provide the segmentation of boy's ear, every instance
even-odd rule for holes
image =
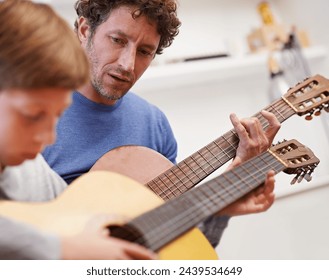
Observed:
[[[83,44],[87,41],[89,37],[90,29],[89,25],[84,17],[80,17],[78,20],[78,25],[77,32],[80,43]]]

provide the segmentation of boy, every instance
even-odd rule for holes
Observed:
[[[32,201],[46,201],[54,198],[64,190],[66,184],[54,173],[46,181],[42,178],[35,178],[34,182],[26,181],[24,190],[16,190],[21,185],[15,180],[24,180],[24,174],[37,171],[41,173],[43,169],[48,169],[46,163],[39,154],[45,145],[53,143],[55,139],[55,126],[59,117],[71,101],[71,91],[81,86],[88,80],[89,72],[88,62],[73,32],[68,26],[49,6],[21,0],[0,1],[0,110],[1,114],[0,123],[0,199],[11,199],[12,189],[15,194],[15,200],[19,192],[19,200]],[[83,232],[77,236],[69,237],[54,236],[42,233],[29,226],[2,217],[0,212],[0,259],[155,259],[155,254],[138,245],[110,237],[102,232],[101,227],[96,227],[94,231]],[[23,166],[16,171],[20,174],[15,174],[15,166]]]

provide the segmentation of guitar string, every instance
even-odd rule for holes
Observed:
[[[196,171],[200,171],[200,168],[196,169],[198,170],[193,170],[193,168],[188,169],[190,172],[185,173],[183,172],[185,176],[186,177],[191,181],[193,186],[195,184],[193,181],[197,176],[198,178],[196,179],[200,180],[199,174],[205,173],[206,175],[200,177],[203,178],[207,176],[214,171],[214,169],[212,172],[208,173],[205,171],[209,165],[214,165],[219,162],[221,162],[221,159],[226,158],[223,154],[223,153],[227,154],[236,151],[236,149],[234,148],[229,147],[229,148],[222,151],[221,150],[219,154],[213,153],[214,154],[211,158],[209,163],[205,162],[205,164],[201,166],[201,173]],[[179,179],[178,177],[173,170],[168,170],[168,171],[161,175],[160,174],[159,179],[162,179],[162,184],[166,186],[165,182],[164,181],[161,177],[165,177],[169,178],[170,177],[171,179],[169,179],[174,185],[173,187],[164,189],[158,186],[156,186],[160,191],[160,192],[155,190],[157,189],[153,187],[155,186],[150,186],[159,196],[165,199],[167,196],[168,198],[170,194],[175,196],[175,192],[182,193],[181,188],[181,186],[177,186],[179,183],[183,185],[186,189],[190,189],[189,188],[182,180],[178,180],[181,182],[177,182],[177,180],[172,180],[170,173],[174,175],[176,178],[174,179]],[[158,177],[149,182],[148,185],[152,185],[152,183],[158,185],[156,181]],[[261,124],[266,127],[265,124],[267,121],[262,118],[260,118]],[[232,143],[232,144],[237,146],[238,141],[238,137],[237,140],[233,142]],[[208,144],[204,149],[213,144],[213,143]],[[283,112],[283,114],[285,114],[290,111],[289,110],[285,110],[288,112]],[[236,135],[236,134],[234,130],[230,131]],[[189,167],[189,163],[185,163],[188,167]],[[177,168],[179,164],[177,166],[173,166]],[[212,151],[213,152],[213,149],[209,149]],[[196,164],[198,163],[195,159]],[[191,177],[190,175],[192,175],[192,179]],[[221,142],[224,143],[224,141]],[[217,156],[219,155],[220,157]]]
[[[176,165],[177,169],[182,172],[185,176],[190,182],[187,186],[176,173],[174,168],[164,173],[162,177],[167,177],[172,183],[172,187],[168,188],[161,177],[159,178],[165,188],[158,185],[155,177],[154,182],[149,182],[149,187],[155,191],[158,195],[164,199],[170,199],[170,195],[172,196],[176,196],[175,192],[180,194],[194,186],[196,183],[206,177],[217,169],[222,165],[230,159],[223,157],[221,159],[225,158],[223,164],[219,158],[218,160],[218,154],[213,154],[213,150],[210,146],[214,144],[219,145],[223,143],[216,143],[217,139],[190,157],[195,163],[199,171],[201,168],[201,172],[197,173],[190,165],[190,163],[187,163],[187,159]],[[279,99],[264,109],[264,110],[271,111],[277,113],[277,117],[282,119],[281,123],[282,122],[295,113],[290,106],[287,106],[286,102],[281,99]],[[205,165],[200,165],[195,158],[199,155],[203,157],[204,150],[213,155],[210,160],[214,159],[215,167],[208,174],[207,167],[212,166],[212,161],[205,162]],[[306,86],[298,91],[313,90],[313,85],[317,86],[319,84],[311,82]],[[264,119],[260,113],[254,114],[261,122],[264,128],[266,127],[263,120]],[[229,155],[227,152],[228,150],[223,149],[219,154],[225,154],[231,158],[235,155]],[[191,173],[185,173],[181,165],[185,165]],[[230,143],[225,139],[229,143],[237,146],[238,140]],[[229,153],[234,152],[237,148],[233,148]],[[174,180],[171,179],[170,173],[174,175]],[[181,185],[177,186],[177,179],[179,180]],[[206,174],[199,177],[202,172]],[[197,182],[194,182],[196,176],[197,178]],[[286,113],[290,111],[290,116]],[[185,190],[181,189],[184,185]],[[276,104],[280,104],[280,106],[275,106]],[[234,130],[230,132],[234,133]],[[215,164],[222,163],[219,165]],[[155,190],[157,189],[161,192]],[[284,110],[281,108],[284,107]]]
[[[186,175],[188,175],[186,176],[193,174],[191,175],[195,175],[193,173],[194,173],[196,172],[192,169],[194,168],[191,168],[192,173],[185,174]],[[212,145],[214,143],[209,144],[207,147],[206,145],[206,149],[208,148],[210,150],[212,151],[214,149],[210,148],[210,149],[209,148],[208,146]],[[165,175],[169,175],[167,174],[172,172],[172,170],[171,170],[165,173],[168,173]],[[233,142],[234,144],[238,143],[238,139],[237,137],[237,141]],[[229,152],[235,151],[235,149],[231,150],[233,149],[230,149]],[[185,164],[188,166],[189,165],[185,160]],[[224,153],[222,152],[226,153],[224,152],[228,150],[227,149],[223,151],[220,152]],[[217,161],[215,161],[215,164],[218,160],[218,157],[217,157]],[[215,153],[215,158],[217,155]],[[264,126],[264,122],[263,120],[263,124]],[[197,160],[193,160],[196,161],[197,164]],[[192,182],[193,184],[195,183],[193,182]],[[206,171],[205,173],[207,173]],[[195,158],[195,155],[194,156]]]
[[[261,181],[264,182],[264,178],[265,174],[260,174],[260,172],[266,172],[271,169],[280,167],[280,165],[282,169],[282,164],[276,160],[275,164],[271,166],[266,166],[262,165],[260,169],[252,171],[246,178],[240,179],[232,183],[229,187],[233,192],[227,190],[228,187],[223,186],[221,182],[217,182],[221,179],[228,175],[226,174],[221,175],[216,179],[212,180],[205,184],[211,187],[208,188],[217,194],[210,195],[213,201],[212,203],[214,212],[215,214],[218,210],[214,208],[214,207],[229,198],[233,198],[236,193],[242,196],[241,191],[236,190],[236,188],[241,189],[237,186],[242,184],[245,189],[246,186],[253,189],[259,185],[259,183],[256,184],[254,179],[255,175],[261,179],[260,176],[263,177]],[[195,211],[196,208],[204,208],[206,205],[209,209],[209,198],[202,201],[200,201],[196,195],[200,193],[200,189],[188,195],[195,198],[191,200],[197,200],[196,204],[192,202],[193,207],[189,208],[183,212],[178,213],[174,213],[174,218],[169,220],[168,222],[164,222],[162,218],[157,214],[157,219],[159,220],[160,226],[154,222],[154,218],[148,221],[144,221],[147,226],[150,227],[150,224],[154,224],[151,231],[147,233],[148,241],[151,238],[157,237],[161,235],[168,236],[172,230],[172,225],[183,227],[189,224],[194,220],[192,227],[204,219],[196,222]],[[216,188],[222,187],[219,191],[214,190],[214,184]],[[229,172],[231,174],[235,172]],[[205,185],[204,187],[201,189],[205,189]],[[166,205],[167,208],[170,205]],[[152,215],[148,217],[152,218]],[[249,183],[252,182],[253,184]]]
[[[227,178],[228,174],[232,173],[236,175],[237,172],[232,170],[231,172],[228,172],[221,175],[204,184],[208,186],[208,185],[213,184],[214,181],[216,185],[217,184],[219,180],[223,178]],[[266,153],[264,157],[264,154],[263,156],[265,159],[270,158],[273,160],[274,157],[269,154],[271,153]],[[253,170],[251,171],[247,171],[248,175],[249,176],[253,176],[253,172],[256,172]],[[262,168],[269,168],[263,165],[262,166],[262,167],[257,169],[257,173],[255,174],[259,173],[258,169],[259,170]],[[196,192],[198,193],[200,191],[193,190],[193,194]],[[219,192],[223,191],[221,190],[217,190],[216,193]],[[230,185],[234,185],[234,181],[233,183],[230,183]],[[170,202],[167,202],[168,206]],[[248,163],[249,165],[251,164],[249,163]],[[258,158],[257,160],[259,160]],[[188,193],[191,193],[192,191],[191,192]],[[240,168],[241,170],[241,167]]]
[[[169,170],[162,175],[172,182],[172,187],[166,187],[164,188],[158,185],[156,181],[152,182],[158,186],[152,187],[150,182],[150,187],[157,193],[164,199],[170,199],[170,195],[173,196],[178,196],[175,193],[181,194],[184,190],[182,190],[182,185],[185,187],[185,191],[192,187],[202,179],[206,177],[222,165],[220,165],[212,169],[209,173],[205,170],[213,165],[211,161],[205,162],[205,165],[200,165],[196,156],[200,155],[199,158],[204,157],[202,153],[206,150],[206,154],[207,153],[213,154],[210,160],[215,160],[214,163],[217,164],[222,162],[215,153],[214,155],[212,148],[209,148],[210,145],[216,144],[216,140],[199,151],[191,156],[197,167],[199,172],[201,168],[201,172],[197,173],[190,165],[186,160],[182,162],[186,165],[190,173],[185,173],[180,166],[181,162],[176,166],[185,176],[190,182],[186,182],[190,185],[186,185],[176,173],[174,169]],[[283,100],[278,100],[270,105],[263,110],[274,111],[279,115],[276,116],[284,120],[296,113],[288,106]],[[258,118],[261,122],[264,128],[266,127],[264,124],[263,119],[260,113],[258,113]],[[180,182],[181,186],[177,185],[177,178]],[[220,152],[227,154],[227,149]],[[175,180],[172,180],[170,173],[173,175]],[[282,110],[282,107],[286,107],[288,110]],[[287,113],[290,109],[290,114],[287,118]],[[229,152],[235,151],[237,149],[233,148],[233,150],[229,150]],[[232,142],[233,144],[237,144],[238,138],[237,141]],[[161,192],[156,192],[157,187]],[[162,179],[162,185],[166,186]],[[197,178],[197,182],[194,182],[196,176]],[[275,104],[282,104],[276,107]],[[206,175],[198,176],[203,173]],[[257,114],[253,115],[257,117]]]
[[[190,225],[191,219],[191,215],[187,215],[184,221],[183,219],[182,219],[180,214],[180,216],[176,218],[176,220],[179,219],[179,221],[173,221],[174,225],[178,225],[177,224],[180,220],[181,226],[181,227],[185,227],[184,231],[185,231],[191,228],[191,223]],[[168,228],[168,224],[164,224],[164,228],[158,230],[161,232],[167,228]],[[168,240],[168,234],[171,234],[167,232],[164,232],[164,238]],[[158,237],[159,235],[158,231],[153,234]],[[226,198],[230,196],[230,194],[229,193],[224,196]],[[163,242],[162,240],[158,238],[158,242],[164,243]],[[192,214],[195,220],[195,213],[193,212]],[[196,220],[192,226],[192,227],[197,223]],[[203,215],[202,217],[198,220],[202,220],[203,219]],[[174,239],[177,236],[173,236]],[[156,245],[157,247],[160,245]],[[223,199],[223,198],[224,197],[220,198]]]
[[[216,205],[219,202],[224,200],[228,197],[234,197],[235,193],[239,193],[239,189],[238,184],[242,181],[247,187],[249,184],[257,187],[261,182],[264,182],[264,177],[260,182],[254,183],[258,181],[254,179],[260,176],[259,175],[260,171],[264,172],[266,169],[266,172],[271,169],[269,165],[267,164],[268,167],[259,168],[256,164],[256,161],[250,161],[254,167],[254,173],[251,172],[243,165],[240,166],[239,170],[231,170],[234,172],[228,172],[210,181],[210,187],[206,189],[206,188],[200,189],[199,187],[199,191],[204,189],[209,190],[216,194],[214,199],[212,199],[216,203],[212,205]],[[233,182],[229,185],[237,187],[237,191],[235,188],[225,186],[222,182],[218,181],[223,177],[229,181],[227,177],[231,174],[232,174],[240,179],[236,182]],[[201,202],[192,204],[197,206],[196,207],[209,207],[207,204],[212,201],[209,199],[205,199],[200,201],[199,197],[195,197]],[[276,160],[275,164],[271,168],[278,168],[277,173],[283,170],[285,166]],[[244,169],[245,173],[249,174],[245,180],[239,176],[241,169]],[[186,223],[191,219],[191,215],[186,215]],[[263,158],[257,158],[257,160],[262,161],[266,160],[267,156]],[[179,215],[175,215],[175,219],[181,220],[181,217]],[[217,188],[222,187],[220,191],[217,191],[213,188]],[[175,224],[179,222],[174,220],[173,223]],[[265,173],[260,175],[265,177]],[[195,191],[194,194],[196,193],[199,194],[199,192]],[[195,216],[195,213],[189,213],[191,214]],[[166,228],[169,226],[165,225],[163,226]],[[165,229],[159,229],[162,231]],[[279,169],[280,165],[282,167]],[[205,196],[209,195],[209,191],[207,195]],[[190,210],[193,211],[193,209]]]

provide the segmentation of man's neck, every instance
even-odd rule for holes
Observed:
[[[107,105],[112,106],[116,104],[117,100],[111,100],[101,96],[101,95],[97,93],[91,83],[89,83],[85,85],[78,90],[80,93],[90,100],[97,103]]]

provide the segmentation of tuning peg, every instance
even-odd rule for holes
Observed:
[[[323,109],[327,112],[329,112],[329,105],[327,103],[327,106]]]
[[[316,116],[320,116],[321,114],[321,109],[320,109],[313,114]]]
[[[309,121],[313,119],[312,113],[311,113],[304,118]]]
[[[312,178],[311,173],[313,172],[308,172],[310,173],[306,173],[304,177],[305,180],[309,182],[313,179]]]
[[[297,182],[299,183],[303,180],[307,173],[302,173],[298,178]]]
[[[315,167],[316,169],[316,164],[315,166],[311,167],[309,171],[307,173],[304,178],[309,182],[312,180],[312,176],[311,175],[314,171]]]
[[[290,183],[292,185],[296,183],[299,177],[299,174],[297,174],[292,180]]]

